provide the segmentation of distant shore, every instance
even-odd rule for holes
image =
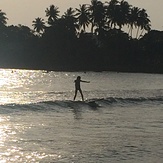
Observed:
[[[44,73],[48,73],[53,71],[60,72],[85,72],[83,73],[92,72],[96,72],[100,73],[104,72],[108,72],[123,73],[143,73],[158,74],[163,74],[163,69],[162,71],[146,70],[126,69],[128,68],[122,69],[116,69],[100,70],[87,70],[85,69],[81,70],[83,69],[79,70],[80,69],[75,70],[69,69],[48,69],[38,68],[40,69],[32,67],[31,68],[27,67],[29,68],[25,67],[0,67],[0,69],[6,69],[15,71],[19,69],[22,70],[34,70],[43,71]]]

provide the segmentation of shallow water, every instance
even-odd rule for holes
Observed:
[[[81,163],[85,162],[92,163],[119,162],[130,163],[145,162],[152,163],[156,162],[163,163],[163,109],[163,75],[155,74],[140,74],[118,73],[104,72],[100,73],[90,72],[85,73],[53,72],[46,73],[41,71],[13,70],[7,70],[1,69],[0,72],[0,162],[39,162],[46,163],[50,162],[63,163],[72,162]],[[86,101],[81,103],[79,94],[76,102],[72,101],[74,93],[74,85],[73,81],[80,74],[83,80],[90,80],[91,84],[82,83],[83,91]]]

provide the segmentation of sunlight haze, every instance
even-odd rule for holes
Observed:
[[[13,0],[15,1],[7,0],[0,0],[0,9],[4,12],[6,13],[8,19],[8,25],[16,25],[20,24],[29,26],[30,27],[32,26],[32,22],[35,18],[40,17],[46,20],[45,13],[46,8],[47,8],[52,4],[58,7],[61,15],[70,7],[75,8],[79,8],[79,4],[90,4],[91,0],[67,0],[69,1],[61,0]],[[155,1],[151,0],[125,0],[130,4],[133,6],[146,9],[151,21],[152,27],[152,29],[161,30],[163,30],[163,12],[162,8],[163,4],[163,0],[159,0]],[[106,2],[106,0],[101,0],[101,2]]]

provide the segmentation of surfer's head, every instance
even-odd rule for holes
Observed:
[[[78,75],[77,80],[80,80],[82,78],[79,76]]]

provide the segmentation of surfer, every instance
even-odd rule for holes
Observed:
[[[85,81],[81,80],[81,78],[79,75],[75,81],[74,80],[75,84],[75,90],[74,101],[76,98],[78,90],[79,91],[81,95],[82,99],[83,102],[84,100],[84,99],[82,91],[80,86],[80,82],[90,83],[90,81]]]

